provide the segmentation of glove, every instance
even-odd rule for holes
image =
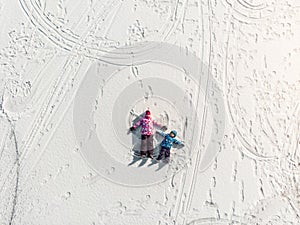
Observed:
[[[162,126],[161,129],[162,130],[164,131],[167,130],[167,126]]]
[[[182,141],[179,145],[180,147],[184,147],[185,145]]]
[[[131,128],[130,126],[130,131],[132,131],[136,129],[132,126]]]

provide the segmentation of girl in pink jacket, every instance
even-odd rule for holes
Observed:
[[[135,130],[136,128],[140,126],[142,127],[141,132],[141,141],[142,139],[141,146],[141,156],[143,159],[146,155],[150,158],[153,159],[153,151],[154,153],[153,144],[153,139],[154,125],[159,127],[162,128],[166,129],[166,127],[161,125],[155,121],[153,119],[149,110],[146,110],[145,114],[146,115],[131,127],[130,128],[131,131]]]

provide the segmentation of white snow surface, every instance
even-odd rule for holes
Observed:
[[[299,190],[300,168],[299,147],[300,41],[300,2],[292,0],[205,0],[201,1],[181,0],[175,1],[151,0],[0,0],[1,35],[0,48],[0,224],[29,225],[170,225],[248,224],[273,225],[300,224],[300,194]],[[155,120],[168,128],[166,132],[175,129],[178,133],[177,138],[185,143],[184,147],[174,147],[171,151],[171,160],[168,164],[134,156],[141,149],[140,129],[129,133],[128,128],[142,116],[146,109],[150,109]],[[162,137],[156,132],[154,136],[155,155],[157,155]]]

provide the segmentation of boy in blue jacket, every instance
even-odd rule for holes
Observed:
[[[160,152],[156,160],[161,160],[164,155],[166,160],[168,163],[170,159],[170,152],[171,148],[173,145],[173,143],[184,146],[184,144],[176,139],[175,138],[177,134],[178,133],[174,130],[172,130],[169,134],[163,133],[165,132],[158,131],[156,131],[164,137],[164,138],[160,145],[161,147]]]

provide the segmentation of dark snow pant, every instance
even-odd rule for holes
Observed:
[[[147,154],[149,156],[153,156],[154,149],[153,148],[153,135],[142,135],[141,138],[141,156],[145,156]]]
[[[161,147],[159,155],[157,158],[159,160],[161,160],[163,157],[164,156],[166,160],[169,160],[170,158],[170,148],[162,147]]]

